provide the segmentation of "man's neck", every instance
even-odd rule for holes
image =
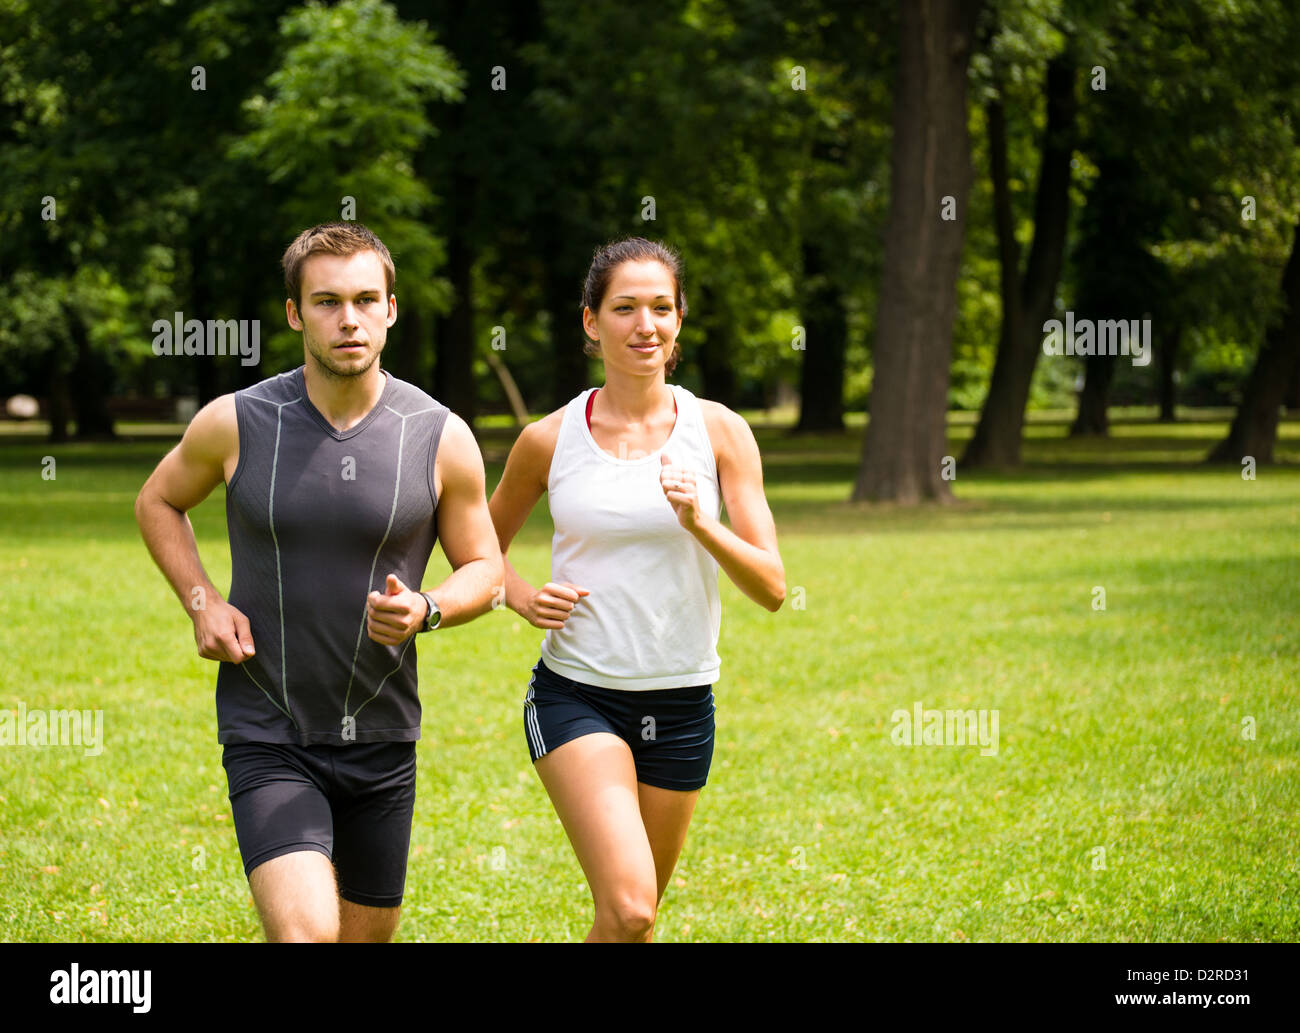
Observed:
[[[365,373],[352,377],[338,377],[320,369],[309,355],[304,367],[303,376],[308,397],[313,405],[327,421],[341,433],[350,429],[363,420],[378,403],[386,384],[387,375],[376,361]]]

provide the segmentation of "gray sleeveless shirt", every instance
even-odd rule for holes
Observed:
[[[365,613],[368,592],[384,591],[387,574],[394,572],[409,589],[419,590],[436,537],[433,463],[449,410],[416,387],[388,375],[379,401],[360,423],[339,433],[309,401],[300,367],[235,393],[239,440],[239,463],[228,485],[226,507],[233,571],[228,601],[248,617],[256,654],[241,664],[220,663],[216,693],[219,742],[322,744],[417,740],[420,735],[420,707],[417,692],[415,635],[397,646],[385,646],[367,637]]]

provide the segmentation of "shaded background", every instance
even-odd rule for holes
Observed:
[[[948,408],[978,411],[978,426],[959,461],[967,468],[1015,468],[1027,408],[1074,408],[1073,433],[1106,436],[1108,405],[1155,405],[1172,422],[1180,405],[1240,407],[1216,460],[1270,462],[1279,406],[1300,407],[1300,270],[1296,258],[1300,14],[1282,0],[1027,0],[863,2],[859,0],[666,0],[650,12],[624,4],[567,0],[457,4],[355,0],[329,5],[257,0],[161,3],[0,0],[0,274],[9,288],[0,311],[0,395],[36,395],[53,439],[112,437],[116,419],[166,418],[301,362],[301,339],[284,324],[279,254],[303,227],[347,216],[374,228],[396,257],[399,313],[383,362],[470,420],[509,410],[509,383],[532,414],[559,407],[596,377],[581,351],[579,288],[594,247],[625,234],[665,239],[684,253],[689,304],[679,382],[729,406],[771,410],[797,431],[841,430],[845,412],[870,410],[853,497],[907,502],[951,498],[942,425]],[[1069,310],[1082,319],[1151,319],[1154,360],[1145,368],[1120,359],[1040,358],[1043,322]],[[189,320],[261,319],[262,361],[153,355],[151,326],[179,311]]]

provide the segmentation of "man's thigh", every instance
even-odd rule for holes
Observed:
[[[368,927],[381,928],[390,922],[395,929],[396,911],[403,899],[416,790],[416,759],[414,742],[355,744],[339,748],[334,760],[338,791],[333,799],[334,837],[334,861],[340,898],[359,907],[345,909],[345,923],[348,913]],[[369,914],[380,910],[389,914]]]
[[[308,752],[292,746],[256,743],[227,745],[223,753],[234,823],[246,874],[269,940],[295,939],[336,940],[339,920],[335,876],[331,860],[334,842],[332,809],[317,761]]]
[[[272,744],[227,745],[224,757],[240,849],[269,938],[294,937],[388,940],[396,928],[404,887],[415,793],[415,744],[411,742],[312,747]]]

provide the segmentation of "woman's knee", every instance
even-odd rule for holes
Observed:
[[[628,942],[634,942],[647,938],[653,930],[657,915],[656,886],[650,885],[624,889],[616,892],[603,901],[597,901],[596,924],[613,937]]]

